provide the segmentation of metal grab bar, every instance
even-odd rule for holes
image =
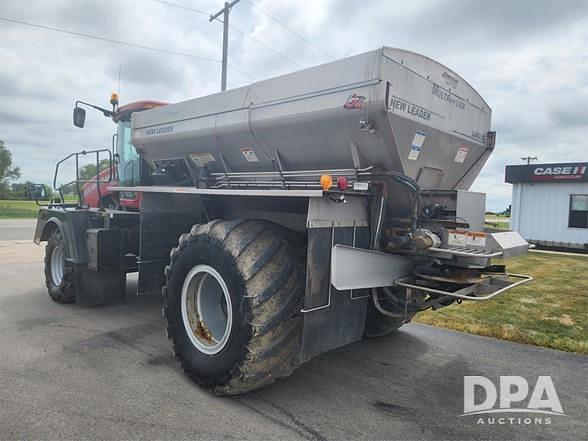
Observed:
[[[398,279],[394,282],[395,285],[436,294],[453,297],[466,300],[483,301],[488,300],[512,288],[529,282],[533,280],[532,276],[506,273],[505,274],[495,275],[489,275],[484,281],[474,284],[473,284],[454,292],[445,291],[415,284],[406,282],[409,280],[413,280],[413,276],[405,277]],[[520,279],[519,281],[511,283],[487,295],[475,297],[467,294],[474,293],[477,288],[483,285],[487,287],[492,285],[484,284],[489,281],[500,280],[507,282],[503,279],[497,279],[497,277],[504,277]]]
[[[360,169],[329,169],[307,170],[285,170],[282,166],[280,161],[278,152],[276,151],[277,162],[279,170],[270,171],[248,172],[231,172],[223,161],[224,172],[215,172],[209,174],[211,180],[209,188],[242,187],[269,187],[284,188],[288,187],[313,188],[321,188],[319,179],[323,175],[327,174],[335,178],[346,177],[350,185],[362,178],[370,177],[373,171],[373,167],[369,167]]]
[[[59,161],[56,164],[53,183],[53,189],[59,191],[62,202],[64,200],[62,190],[65,187],[75,183],[79,201],[82,203],[83,199],[79,184],[82,183],[86,183],[95,182],[97,186],[98,198],[101,209],[102,207],[102,202],[100,186],[101,183],[108,183],[112,181],[113,175],[112,152],[108,149],[84,150],[80,152],[72,153]],[[95,179],[80,179],[79,172],[79,156],[82,155],[84,156],[90,154],[96,154],[96,174]],[[60,165],[74,156],[75,157],[76,171],[76,179],[69,182],[57,188],[57,179]],[[104,152],[108,153],[109,171],[109,176],[108,180],[100,179],[100,153]]]

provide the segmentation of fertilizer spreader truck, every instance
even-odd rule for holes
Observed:
[[[218,394],[237,394],[259,388],[289,374],[299,365],[321,353],[367,337],[383,336],[410,321],[416,313],[457,303],[489,299],[532,279],[527,276],[507,273],[503,265],[492,264],[491,259],[526,253],[529,245],[515,232],[484,233],[485,194],[467,191],[494,148],[495,134],[490,131],[491,108],[461,76],[425,56],[387,47],[216,94],[131,114],[131,142],[138,155],[135,186],[112,185],[109,191],[141,193],[139,212],[54,203],[40,210],[34,241],[46,241],[45,274],[50,296],[56,301],[100,304],[124,296],[126,273],[138,271],[138,293],[162,292],[168,336],[181,366],[197,383]],[[73,111],[75,124],[83,127],[85,114],[79,107]]]

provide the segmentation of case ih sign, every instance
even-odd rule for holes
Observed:
[[[581,163],[563,163],[543,164],[521,165],[514,165],[506,166],[505,182],[510,183],[535,182],[570,181],[579,182],[584,182],[588,181],[588,162]]]

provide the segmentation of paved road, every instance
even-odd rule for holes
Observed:
[[[36,223],[36,219],[0,219],[0,241],[15,240],[32,240]]]
[[[285,440],[376,439],[415,440],[470,439],[586,439],[588,357],[520,345],[417,325],[408,325],[394,336],[353,344],[320,356],[298,369],[292,376],[262,390],[239,398],[216,398],[202,391],[186,378],[170,354],[170,348],[163,331],[159,297],[133,297],[131,281],[128,298],[115,305],[98,308],[56,305],[45,293],[41,266],[42,249],[23,242],[5,242],[0,254],[0,439],[274,439]],[[463,412],[463,375],[484,375],[496,380],[499,375],[521,375],[534,382],[538,375],[551,375],[567,417],[553,417],[550,425],[477,425],[475,417],[456,417]]]

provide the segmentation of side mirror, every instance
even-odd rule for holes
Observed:
[[[80,107],[75,107],[73,111],[73,122],[74,126],[81,128],[85,127],[84,126],[86,113],[85,109],[84,109]]]
[[[28,184],[25,189],[28,200],[42,200],[46,198],[47,194],[45,186],[42,184]]]

